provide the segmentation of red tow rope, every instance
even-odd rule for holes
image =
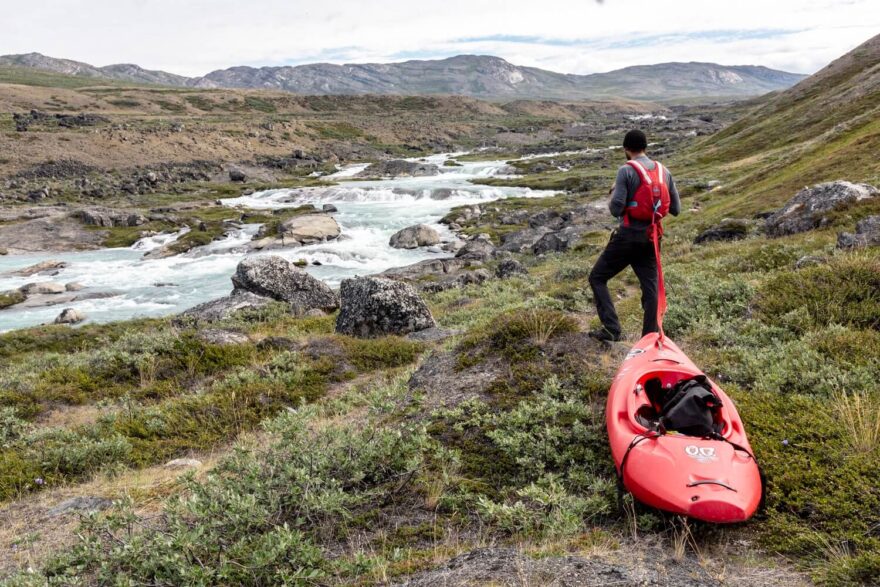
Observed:
[[[657,346],[662,346],[662,342],[665,336],[663,330],[663,318],[667,309],[666,291],[661,259],[660,242],[663,233],[662,228],[655,214],[648,232],[649,239],[653,242],[658,274],[658,292],[657,315],[657,320],[659,331],[659,336],[657,342]]]

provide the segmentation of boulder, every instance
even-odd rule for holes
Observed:
[[[86,318],[85,314],[74,308],[66,308],[57,316],[54,322],[56,324],[75,324],[81,322]]]
[[[856,184],[845,181],[835,181],[805,188],[799,192],[779,210],[766,219],[765,229],[768,236],[776,237],[803,232],[828,225],[828,213],[856,202],[879,196],[880,190],[868,184]]]
[[[244,182],[248,179],[246,175],[241,169],[230,169],[228,173],[230,181],[235,182]]]
[[[288,302],[299,314],[313,309],[332,311],[339,307],[339,301],[336,293],[323,282],[313,277],[292,263],[277,255],[248,257],[240,262],[232,279],[235,290],[240,290],[276,300]]]
[[[81,283],[75,282],[71,282],[64,285],[67,292],[74,292],[82,290],[85,287]]]
[[[502,238],[501,250],[505,251],[518,253],[531,252],[536,243],[547,234],[553,231],[550,228],[542,226],[537,228],[528,228],[514,232],[505,234]]]
[[[554,230],[561,228],[564,222],[562,215],[558,211],[551,209],[545,209],[529,217],[528,224],[530,228],[547,227]]]
[[[483,236],[478,236],[464,243],[466,244],[456,252],[456,258],[482,261],[486,261],[490,259],[495,255],[496,249],[489,239]]]
[[[234,331],[210,328],[201,330],[195,335],[201,340],[209,344],[221,346],[244,344],[250,342],[248,336],[242,333]]]
[[[425,291],[432,292],[438,292],[463,287],[474,284],[480,284],[491,278],[490,273],[484,269],[477,269],[477,270],[461,272],[454,276],[437,282],[430,282],[421,284],[421,288]]]
[[[323,204],[322,209],[323,212],[328,213],[333,213],[338,212],[338,210],[336,206],[328,203],[329,204]]]
[[[514,259],[505,259],[500,262],[496,269],[496,278],[505,279],[517,275],[523,275],[528,273],[528,272],[521,262]]]
[[[438,165],[402,160],[390,160],[372,164],[357,175],[360,177],[421,177],[438,175],[440,171]]]
[[[370,337],[386,335],[403,335],[434,327],[436,323],[427,305],[410,285],[399,281],[374,277],[360,277],[343,280],[340,290],[341,309],[336,322],[336,332],[361,337]]]
[[[88,226],[107,227],[133,227],[142,225],[148,222],[147,217],[142,214],[108,208],[92,207],[74,211],[71,216],[79,220]]]
[[[857,222],[855,234],[845,232],[838,234],[837,247],[843,249],[848,249],[880,246],[880,215],[874,215]]]
[[[694,239],[694,244],[701,244],[707,242],[739,240],[745,238],[749,232],[750,226],[748,221],[740,219],[735,219],[725,218],[718,224],[703,231]]]
[[[3,275],[8,276],[18,276],[27,277],[40,274],[53,275],[57,273],[62,269],[67,267],[67,262],[52,260],[47,260],[35,264],[22,269],[8,272]]]
[[[314,213],[294,217],[282,223],[278,229],[285,244],[294,244],[290,241],[300,244],[307,244],[335,239],[340,235],[340,227],[333,217],[324,213]]]
[[[433,228],[424,224],[419,224],[402,229],[391,236],[389,243],[392,248],[414,249],[419,247],[432,246],[440,243],[440,234]]]
[[[65,286],[62,284],[54,282],[38,282],[36,283],[29,283],[20,287],[19,290],[26,295],[45,294],[61,294],[66,291]]]
[[[559,252],[566,251],[574,247],[584,235],[597,229],[591,225],[572,225],[555,232],[551,232],[546,234],[539,240],[535,244],[532,248],[533,253],[538,255],[550,252]]]
[[[197,305],[181,313],[174,322],[179,325],[185,325],[191,322],[212,322],[229,318],[238,311],[261,308],[275,301],[271,298],[257,295],[247,291],[235,290],[231,295]]]

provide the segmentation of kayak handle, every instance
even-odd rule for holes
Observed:
[[[692,487],[704,485],[717,485],[725,488],[734,492],[737,492],[737,490],[730,486],[720,481],[716,480],[702,480],[694,482],[688,484],[687,487]]]

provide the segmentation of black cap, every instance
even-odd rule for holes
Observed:
[[[626,133],[623,144],[624,149],[637,153],[646,150],[648,145],[647,138],[644,132],[640,130],[634,129]]]

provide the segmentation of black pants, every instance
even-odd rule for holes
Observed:
[[[632,267],[640,283],[642,294],[641,300],[644,313],[642,336],[659,330],[656,317],[658,300],[658,277],[654,246],[643,231],[619,229],[612,234],[611,239],[590,273],[589,282],[594,295],[599,317],[605,329],[617,338],[621,335],[621,326],[607,286],[608,281],[622,271],[628,266]]]

